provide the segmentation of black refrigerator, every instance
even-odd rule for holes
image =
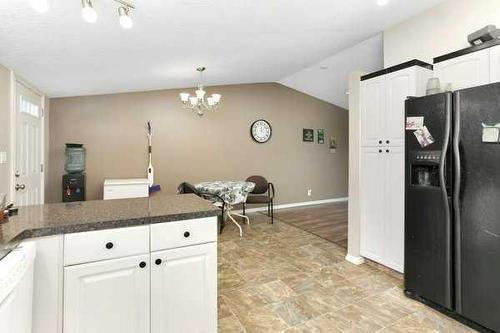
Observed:
[[[409,98],[406,102],[405,227],[405,291],[408,296],[416,298],[461,319],[490,330],[500,332],[500,83],[417,98]]]

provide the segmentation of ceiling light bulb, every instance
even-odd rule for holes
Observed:
[[[203,99],[204,95],[205,97],[205,91],[203,89],[199,89],[195,91],[197,98],[202,99]]]
[[[192,106],[196,106],[198,103],[198,98],[196,97],[190,97],[189,100]]]
[[[120,24],[124,29],[128,29],[132,28],[133,24],[133,22],[130,16],[129,15],[129,9],[125,7],[120,7],[118,8],[119,16],[119,20]]]
[[[215,104],[219,103],[221,99],[222,96],[219,94],[212,94],[212,97]]]
[[[389,0],[377,0],[377,5],[380,6],[384,6],[388,4],[389,2]]]
[[[94,8],[93,9],[92,2],[89,0],[83,0],[82,3],[82,17],[85,21],[89,23],[93,23],[96,22],[97,18],[97,13]]]
[[[48,11],[49,9],[49,5],[47,0],[30,0],[30,4],[33,9],[37,12],[40,13],[44,13]]]

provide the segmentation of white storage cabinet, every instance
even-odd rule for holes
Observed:
[[[387,69],[387,73],[361,81],[361,103],[360,191],[360,200],[361,240],[360,249],[361,255],[403,273],[404,267],[404,171],[405,101],[408,96],[424,96],[427,82],[432,75],[432,71],[428,68],[416,65],[393,71]]]
[[[500,44],[492,47],[469,53],[449,59],[443,61],[439,61],[439,57],[435,59],[434,72],[434,76],[440,79],[442,89],[450,84],[452,90],[458,90],[487,84],[491,83],[500,82]]]
[[[64,294],[63,333],[74,333],[104,332],[109,333],[132,333],[143,332],[162,333],[193,332],[216,333],[217,326],[217,217],[204,218],[125,228],[69,234],[64,236]]]

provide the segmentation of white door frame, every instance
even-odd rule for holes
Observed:
[[[45,163],[45,102],[46,96],[37,89],[18,76],[11,70],[10,73],[10,79],[11,93],[10,98],[11,102],[10,111],[10,181],[9,187],[10,201],[14,202],[16,197],[15,184],[16,180],[15,177],[15,173],[17,154],[16,150],[17,128],[17,112],[18,114],[17,105],[17,84],[20,84],[40,97],[41,109],[41,126],[40,135],[41,153],[40,162],[43,166],[41,179],[40,182],[40,199],[42,204],[45,203],[45,174],[46,172]]]

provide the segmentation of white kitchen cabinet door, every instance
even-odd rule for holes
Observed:
[[[385,95],[385,75],[366,80],[361,82],[361,146],[370,147],[382,145],[382,136],[384,132],[385,123],[384,118],[386,96]]]
[[[386,75],[385,89],[386,95],[386,102],[384,130],[383,144],[387,146],[404,146],[405,102],[408,96],[415,96],[416,88],[416,72],[415,67],[411,67],[395,72]]]
[[[181,248],[155,252],[151,253],[151,305],[152,309],[151,320],[151,333],[175,333],[179,332],[200,333],[215,333],[217,329],[217,246],[215,242],[201,245],[190,246]]]
[[[385,212],[384,205],[385,167],[386,166],[385,159],[385,149],[381,148],[362,148],[360,164],[361,167],[360,184],[361,233],[361,255],[377,262],[381,262],[384,257],[384,236],[385,232],[384,227],[384,216]]]
[[[390,147],[385,155],[386,164],[385,171],[384,216],[384,229],[385,227],[384,243],[386,247],[383,264],[399,272],[403,272],[404,264],[404,208],[405,204],[404,200],[405,196],[405,154],[404,147]]]
[[[65,267],[64,272],[64,333],[127,333],[150,332],[150,254],[146,255],[123,258]]]
[[[490,82],[493,83],[500,82],[500,45],[491,48],[490,51]]]
[[[434,76],[439,78],[441,83],[442,88],[446,88],[447,84],[451,84],[452,90],[457,90],[487,84],[490,82],[490,49],[485,49],[441,62],[434,65]]]

